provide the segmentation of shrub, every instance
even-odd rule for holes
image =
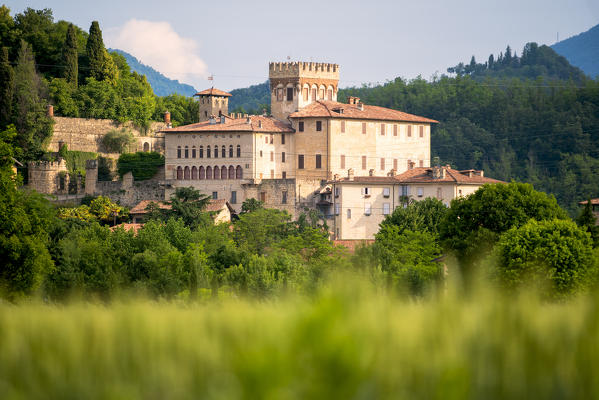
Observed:
[[[120,130],[115,129],[108,132],[102,139],[102,143],[105,148],[108,152],[117,153],[121,153],[134,141],[132,133],[128,130],[124,128]]]
[[[120,156],[117,163],[117,168],[118,172],[121,177],[128,172],[132,172],[134,179],[138,181],[152,178],[157,172],[159,167],[164,166],[164,156],[155,152],[138,152],[136,153],[125,153]]]

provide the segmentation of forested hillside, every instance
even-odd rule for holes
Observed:
[[[145,76],[148,82],[157,96],[166,96],[174,94],[178,94],[190,97],[194,95],[197,91],[190,85],[181,83],[177,80],[170,79],[165,76],[151,67],[141,63],[139,60],[132,55],[124,51],[116,49],[109,49],[110,52],[115,52],[123,56],[132,71]]]
[[[232,96],[229,102],[229,109],[233,112],[242,112],[252,114],[261,114],[263,109],[270,110],[270,94],[268,81],[257,85],[253,85],[247,88],[236,89],[231,91]]]
[[[571,64],[578,67],[591,77],[599,77],[599,25],[597,25],[587,31],[559,42],[551,46],[556,52],[568,59]]]

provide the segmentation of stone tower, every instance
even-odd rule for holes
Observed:
[[[228,97],[231,97],[231,94],[212,87],[212,88],[204,90],[195,94],[194,96],[198,96],[199,100],[199,122],[207,121],[212,116],[218,117],[222,115],[228,115]]]
[[[339,66],[335,64],[307,62],[270,62],[269,67],[269,73],[271,97],[271,112],[275,118],[285,121],[290,114],[299,110],[317,100],[336,101],[337,97],[339,74]]]

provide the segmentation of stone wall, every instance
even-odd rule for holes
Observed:
[[[244,189],[244,199],[254,198],[263,201],[266,208],[275,208],[285,210],[295,218],[298,214],[296,198],[296,190],[295,179],[264,179],[255,184],[248,184],[242,185]],[[286,193],[286,200],[284,203],[283,193]]]
[[[59,161],[53,162],[45,161],[29,162],[27,167],[28,175],[28,188],[32,189],[40,193],[53,194],[65,194],[68,192],[69,178],[65,159],[60,159]]]
[[[57,152],[62,144],[66,144],[69,150],[73,150],[100,153],[101,155],[113,158],[118,158],[118,154],[107,152],[102,143],[102,139],[105,134],[112,130],[118,130],[125,128],[131,131],[135,139],[134,143],[130,149],[131,152],[140,151],[155,151],[160,153],[164,153],[164,134],[158,131],[166,128],[166,124],[162,122],[152,122],[147,132],[143,132],[137,128],[130,122],[122,124],[109,119],[93,119],[58,117],[54,117],[55,122],[51,141],[47,150]]]

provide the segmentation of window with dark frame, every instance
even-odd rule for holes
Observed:
[[[287,191],[282,191],[282,198],[281,203],[283,204],[287,204]]]
[[[189,151],[188,146],[185,146],[185,152],[184,150],[185,156],[185,158],[189,158]]]
[[[298,154],[298,169],[304,169],[304,155],[300,154],[299,156]]]
[[[302,121],[301,120],[298,124],[298,130],[299,132],[303,132],[304,130],[304,122]]]
[[[232,191],[231,194],[231,201],[230,199],[231,204],[236,204],[237,202],[237,195],[236,191]]]
[[[322,121],[316,121],[316,131],[322,131]]]
[[[181,158],[181,148],[179,145],[177,148],[177,158]]]
[[[212,191],[212,199],[218,199],[218,192],[214,191],[213,193]]]
[[[286,162],[286,154],[287,153],[283,152],[281,154],[281,162],[284,163]]]
[[[315,158],[315,164],[316,164],[315,168],[317,169],[321,169],[322,167],[322,156],[319,154],[317,154]]]
[[[293,101],[293,93],[294,89],[292,88],[287,88],[287,101]]]
[[[285,138],[286,140],[285,135],[286,134],[282,134],[281,137],[281,144],[285,144]]]

